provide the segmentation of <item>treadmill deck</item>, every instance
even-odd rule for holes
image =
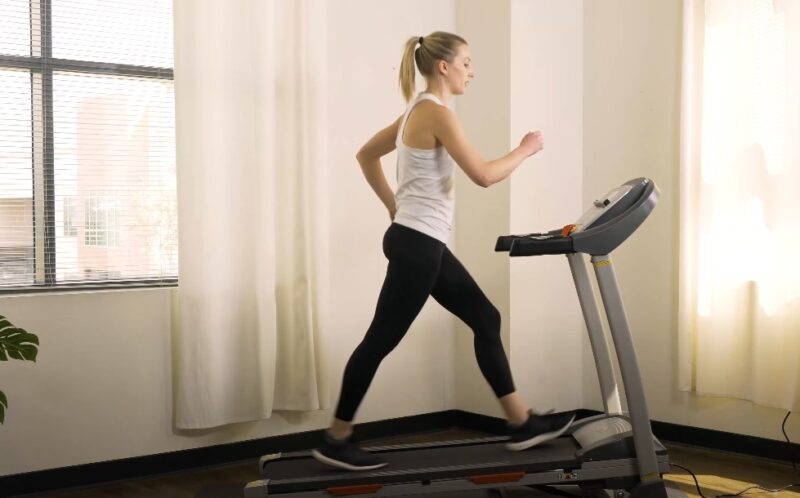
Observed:
[[[445,442],[365,448],[372,453],[381,454],[389,465],[373,471],[355,472],[336,469],[315,461],[309,451],[272,455],[262,460],[262,478],[268,480],[269,493],[285,493],[316,490],[346,485],[351,486],[376,483],[391,484],[503,474],[520,474],[573,469],[580,465],[575,456],[579,446],[572,437],[562,437],[526,451],[516,452],[505,449],[506,437]]]

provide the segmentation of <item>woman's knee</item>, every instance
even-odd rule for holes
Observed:
[[[495,306],[488,302],[487,305],[482,309],[475,332],[481,335],[493,338],[499,338],[501,325],[501,315]]]
[[[358,355],[363,358],[368,358],[379,363],[395,349],[399,344],[400,340],[394,337],[389,337],[386,335],[380,336],[376,334],[372,336],[368,334],[361,342],[356,349]]]

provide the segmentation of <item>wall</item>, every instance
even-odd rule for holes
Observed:
[[[526,161],[507,179],[486,190],[473,186],[463,174],[459,176],[456,235],[458,254],[503,315],[503,341],[509,354],[516,387],[527,403],[537,410],[576,408],[582,403],[582,370],[581,345],[580,314],[567,263],[563,258],[523,258],[511,260],[507,254],[492,251],[498,235],[552,229],[573,221],[581,213],[582,71],[582,3],[577,0],[567,2],[525,1],[494,2],[491,10],[478,0],[458,2],[457,21],[459,32],[469,41],[474,60],[476,77],[467,94],[459,99],[458,111],[470,139],[488,160],[500,157],[516,146],[527,131],[542,130],[546,149]],[[501,417],[502,412],[475,364],[470,331],[460,324],[457,343],[456,386],[458,408]]]
[[[634,0],[608,0],[584,3],[584,200],[586,204],[622,182],[640,176],[651,177],[661,190],[659,205],[638,232],[617,251],[614,259],[636,346],[652,419],[684,425],[781,440],[781,423],[787,412],[758,406],[746,401],[724,398],[700,397],[677,390],[677,297],[679,214],[679,150],[682,6],[680,1],[642,2]],[[586,348],[584,376],[585,385],[595,384],[592,357]],[[587,391],[586,408],[602,408],[597,389]],[[794,442],[800,438],[800,423],[795,419],[787,422],[787,431]]]
[[[510,151],[510,124],[511,104],[510,83],[510,38],[508,28],[510,17],[510,2],[506,0],[492,2],[493,9],[485,9],[485,0],[459,0],[456,18],[458,33],[467,40],[470,46],[474,76],[465,95],[456,98],[456,109],[469,140],[487,160],[499,157]],[[487,189],[477,186],[459,168],[456,180],[455,253],[502,316],[501,335],[507,354],[510,350],[509,262],[507,256],[494,253],[496,236],[508,233],[510,183],[506,181],[494,185]],[[455,395],[458,408],[472,412],[500,416],[504,415],[489,385],[480,372],[475,357],[473,332],[459,320],[456,326],[455,356],[460,359],[455,365]]]
[[[545,148],[523,164],[511,178],[511,232],[519,234],[556,229],[575,221],[582,212],[582,73],[583,55],[582,36],[583,2],[576,0],[553,2],[545,0],[516,0],[512,2],[511,23],[511,143],[515,146],[526,132],[541,129]],[[511,261],[511,323],[512,369],[523,397],[537,410],[568,410],[582,406],[582,360],[580,352],[583,339],[581,313],[567,261],[563,256],[515,258]]]

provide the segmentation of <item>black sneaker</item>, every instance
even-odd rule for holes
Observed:
[[[555,414],[544,414],[538,415],[530,411],[528,419],[525,423],[518,427],[513,427],[509,426],[509,431],[510,441],[505,445],[509,450],[516,451],[521,451],[558,437],[561,435],[571,426],[575,419],[575,412],[570,412]]]
[[[360,448],[352,436],[345,440],[338,440],[331,437],[329,433],[325,430],[323,441],[321,445],[312,451],[312,456],[318,461],[327,465],[342,469],[354,471],[361,471],[378,469],[387,465],[386,461],[376,455],[373,455]]]

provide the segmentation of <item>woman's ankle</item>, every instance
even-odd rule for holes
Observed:
[[[507,421],[508,426],[513,429],[515,429],[523,426],[528,422],[529,418],[527,418],[523,420],[519,420],[511,421],[512,420]]]
[[[350,437],[353,433],[353,428],[352,423],[343,421],[342,420],[334,419],[333,423],[327,431],[329,435],[335,439],[340,440],[344,440]]]

